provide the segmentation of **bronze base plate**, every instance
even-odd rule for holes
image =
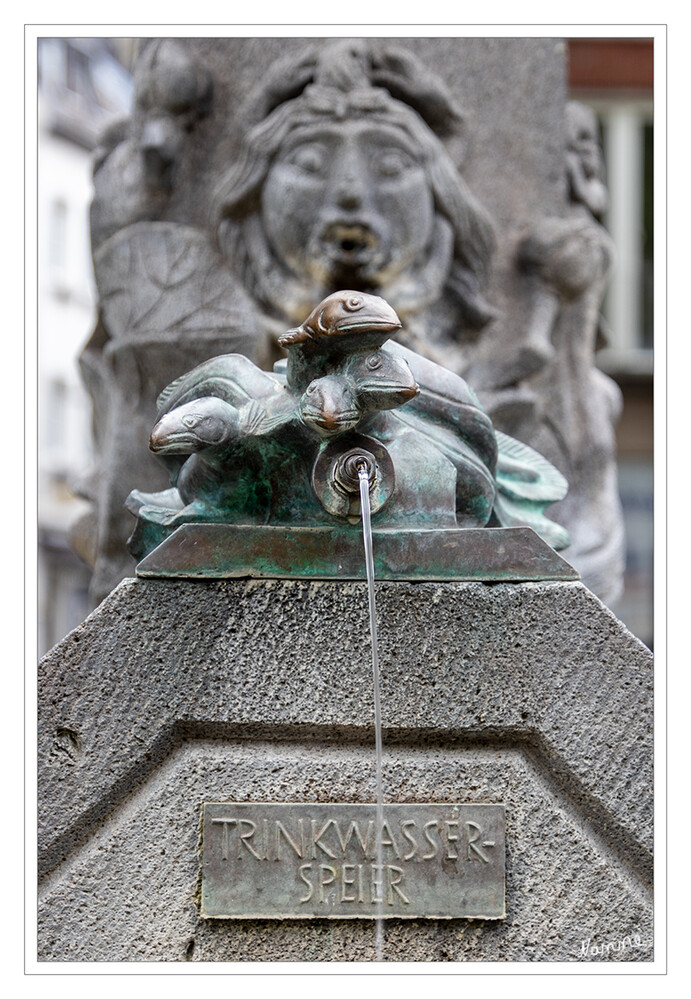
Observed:
[[[186,524],[181,526],[137,565],[137,576],[210,579],[223,578],[245,578],[366,579],[363,538],[360,529],[340,526],[307,527],[206,524]],[[439,581],[497,581],[578,580],[578,573],[529,527],[429,530],[374,529],[372,533],[376,580]]]

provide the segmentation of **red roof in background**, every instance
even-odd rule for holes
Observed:
[[[607,39],[577,38],[568,40],[569,50],[569,84],[571,88],[604,89],[653,90],[653,39],[639,38]]]

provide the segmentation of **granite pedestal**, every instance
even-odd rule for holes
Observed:
[[[372,920],[218,920],[200,916],[200,818],[204,801],[372,802],[375,794],[374,736],[366,586],[357,582],[127,580],[79,627],[45,657],[40,667],[39,778],[40,848],[39,959],[49,962],[80,961],[373,961],[376,929]],[[383,788],[385,801],[503,803],[506,810],[506,917],[502,920],[386,920],[385,961],[652,961],[652,656],[580,582],[545,583],[377,583],[384,734]]]

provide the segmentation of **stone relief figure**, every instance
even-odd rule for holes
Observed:
[[[593,110],[573,101],[567,105],[567,172],[571,205],[567,218],[544,218],[524,240],[519,248],[519,266],[531,285],[534,305],[533,320],[518,346],[517,370],[541,400],[539,426],[530,442],[553,461],[572,484],[573,491],[555,510],[555,516],[568,525],[573,538],[569,555],[590,588],[611,603],[619,595],[624,565],[623,521],[616,479],[616,453],[614,425],[621,412],[621,393],[615,383],[596,368],[593,362],[595,350],[606,342],[600,305],[614,256],[612,240],[597,220],[606,207],[607,194],[603,179],[597,121]]]
[[[567,153],[567,169],[571,201],[577,205],[581,205],[589,211],[591,215],[599,221],[606,209],[608,200],[607,190],[603,178],[603,166],[600,148],[598,125],[594,110],[576,101],[570,101],[566,107]]]
[[[131,119],[119,120],[105,132],[94,155],[94,195],[90,215],[92,246],[94,251],[109,237],[130,224],[160,218],[173,190],[184,147],[198,122],[208,113],[212,97],[212,81],[209,72],[191,59],[182,43],[175,39],[156,39],[143,49],[135,69],[135,108]]]
[[[162,472],[145,452],[159,393],[186,370],[222,353],[240,352],[262,368],[283,354],[278,337],[327,295],[345,287],[386,298],[404,323],[396,338],[407,347],[462,376],[475,390],[497,429],[543,452],[571,482],[569,496],[553,513],[574,539],[569,555],[590,587],[607,600],[617,591],[621,560],[602,553],[621,544],[621,519],[615,490],[612,431],[617,389],[594,371],[592,355],[600,327],[599,303],[609,262],[606,234],[591,213],[600,211],[604,189],[598,171],[599,153],[577,129],[566,153],[570,192],[537,225],[535,203],[520,218],[527,235],[520,243],[505,199],[495,222],[464,179],[471,128],[449,87],[404,46],[384,39],[319,42],[266,65],[261,81],[251,83],[252,65],[239,85],[242,103],[227,89],[219,105],[228,62],[209,60],[215,88],[198,53],[214,47],[189,40],[153,40],[143,49],[137,73],[137,107],[127,126],[116,129],[98,153],[92,227],[100,310],[98,326],[82,357],[82,369],[95,401],[95,427],[102,460],[83,492],[94,500],[96,516],[77,533],[76,545],[95,565],[93,592],[99,598],[134,568],[124,546],[131,522],[122,504],[132,489],[161,490]],[[597,474],[587,471],[597,433],[579,429],[601,419]],[[598,416],[587,409],[595,389],[604,406]],[[493,276],[489,268],[497,250],[502,273]],[[326,382],[319,393],[342,392],[343,386]],[[119,191],[118,172],[131,179]]]
[[[99,313],[96,327],[80,358],[81,372],[94,401],[94,430],[98,451],[98,464],[82,482],[79,490],[95,507],[72,531],[72,545],[93,566],[92,595],[101,600],[133,567],[125,548],[131,522],[123,503],[136,480],[154,487],[161,482],[161,471],[145,459],[144,447],[157,394],[170,379],[196,362],[231,346],[259,360],[264,358],[257,336],[247,334],[257,310],[232,275],[203,228],[170,219],[171,203],[179,194],[180,176],[198,128],[210,110],[213,90],[210,73],[190,56],[183,41],[163,39],[150,41],[139,55],[135,75],[135,108],[131,118],[117,124],[104,136],[94,158],[94,194],[90,215],[94,268],[99,297]]]

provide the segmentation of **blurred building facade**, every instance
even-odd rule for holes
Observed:
[[[652,39],[582,38],[569,40],[569,84],[572,97],[594,107],[600,120],[610,202],[603,221],[616,246],[616,261],[603,309],[609,328],[610,344],[598,354],[598,365],[620,385],[625,406],[617,430],[619,482],[627,539],[627,556],[623,599],[612,609],[640,639],[652,648],[653,636],[653,288],[653,84],[654,56]]]
[[[90,612],[88,593],[90,570],[70,551],[69,527],[86,506],[73,493],[78,479],[87,474],[91,442],[89,401],[78,374],[77,357],[93,329],[95,304],[89,241],[88,210],[91,197],[91,154],[102,128],[131,109],[133,87],[129,70],[137,43],[126,39],[39,39],[39,156],[38,179],[39,243],[38,277],[39,319],[39,652],[45,652]],[[569,80],[572,97],[596,108],[601,123],[610,200],[605,222],[617,247],[617,263],[604,310],[610,329],[610,345],[599,354],[598,364],[621,385],[625,406],[618,430],[620,487],[627,531],[627,562],[624,597],[614,610],[635,634],[652,646],[652,525],[653,457],[652,449],[653,243],[652,167],[653,45],[649,39],[570,39],[569,43]]]
[[[93,286],[88,217],[92,191],[91,154],[101,130],[114,119],[129,112],[133,86],[124,64],[129,50],[108,39],[41,38],[38,44],[39,97],[38,104],[39,163],[38,168],[38,303],[39,326],[38,375],[39,533],[38,562],[39,652],[44,652],[86,617],[91,608],[88,601],[89,568],[70,550],[69,527],[87,506],[74,495],[76,479],[87,472],[91,446],[91,404],[79,378],[77,358],[94,325],[95,295]]]

